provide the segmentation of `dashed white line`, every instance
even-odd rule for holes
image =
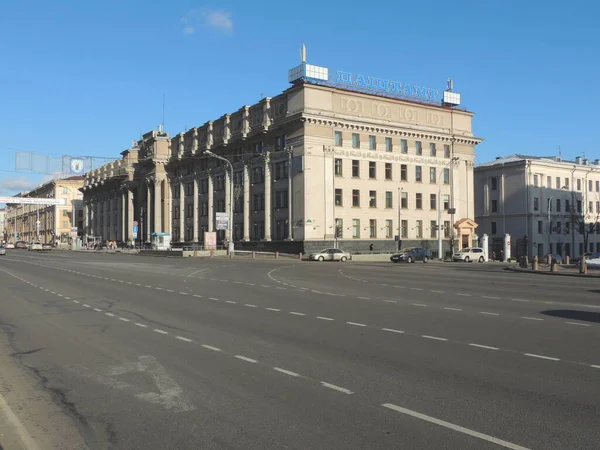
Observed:
[[[107,312],[106,311],[105,315],[111,317],[115,317],[115,314]]]
[[[222,279],[222,280],[219,281],[221,282],[229,282],[229,280]]]
[[[441,341],[446,341],[449,339],[434,336],[426,335],[422,335],[421,337],[428,339],[436,340]]]
[[[482,433],[432,417],[390,403],[386,403],[381,405],[388,409],[426,421],[470,436],[486,441],[514,450],[528,450],[527,448]]]
[[[63,297],[63,294],[57,293],[59,294],[55,294],[58,295],[56,296]]]
[[[493,299],[498,300],[500,299],[500,297],[494,296],[486,296],[482,295],[481,298],[489,299]]]
[[[411,287],[410,290],[421,291],[425,290],[422,288],[417,288]]]
[[[301,316],[305,316],[306,314],[298,312],[291,311],[293,312],[289,312],[289,314],[294,315]]]
[[[246,357],[242,355],[234,355],[235,358],[248,362],[253,363],[257,363],[258,361],[251,358]]]
[[[463,296],[470,297],[473,295],[471,294],[459,293],[455,294],[458,296]]]
[[[589,324],[573,322],[568,322],[568,321],[564,323],[577,326],[581,326],[588,327],[591,325]]]
[[[242,282],[240,281],[234,281],[235,284],[242,284]]]
[[[499,313],[485,312],[480,312],[480,314],[485,315],[497,316],[501,315]]]
[[[411,304],[414,306],[422,307],[426,307],[429,305],[424,304],[416,303]]]
[[[245,304],[245,306],[253,308],[257,308],[257,305],[251,304]]]
[[[148,327],[148,325],[140,323],[135,323],[135,325],[139,327],[146,328]]]
[[[67,300],[70,300],[70,297],[63,297]]]
[[[255,286],[255,283],[246,283],[246,285],[251,286]]]
[[[161,334],[165,335],[170,333],[167,333],[169,332],[160,329],[156,329],[152,330],[158,333]]]
[[[269,308],[264,308],[267,310],[276,312],[280,312],[281,310],[276,308],[272,308],[268,307]]]
[[[461,308],[445,307],[444,308],[445,310],[458,311],[462,311],[462,309]]]
[[[530,302],[530,300],[521,299],[511,298],[510,299],[511,301],[522,302]]]
[[[398,301],[394,300],[383,300],[384,302],[391,303],[398,303]]]
[[[542,321],[545,319],[532,317],[523,316],[520,318],[527,320]]]
[[[339,392],[345,393],[345,394],[349,395],[353,394],[353,392],[345,388],[329,383],[323,381],[322,380],[321,385],[330,389],[335,390]]]
[[[357,297],[360,299],[366,300],[370,300],[370,298],[368,297]]]
[[[184,292],[182,291],[178,293],[181,295],[189,295],[189,293],[188,292]]]
[[[202,344],[202,348],[203,347],[210,350],[217,352],[221,352],[221,349],[213,346]]]
[[[444,294],[445,292],[446,291],[434,290],[430,290],[430,292],[435,293]]]
[[[94,308],[92,309],[97,312],[102,312],[103,310],[102,309]]]
[[[555,361],[560,361],[560,359],[558,358],[550,357],[536,354],[526,353],[523,355],[540,359]]]
[[[317,316],[316,318],[320,320],[332,321],[335,320],[335,319],[327,317]]]
[[[203,296],[199,294],[193,294],[193,296],[198,298],[202,298]]]
[[[354,326],[365,327],[368,325],[360,323],[352,322],[347,321],[346,324]]]
[[[261,283],[260,287],[263,287],[268,288],[272,286],[266,285],[262,285]]]
[[[161,287],[155,287],[156,290],[163,290],[163,288]]]
[[[593,368],[600,369],[600,365],[589,365]]]
[[[400,334],[404,334],[404,331],[388,328],[382,328],[383,331],[386,331]]]
[[[382,283],[379,285],[387,287],[389,285],[387,284]]]
[[[499,350],[499,348],[490,346],[483,345],[471,343],[470,342],[469,346],[486,349],[493,350]]]
[[[282,287],[276,287],[276,289],[285,290],[288,288]]]
[[[406,286],[397,285],[392,286],[395,288],[399,288],[404,289],[405,287]]]
[[[166,289],[167,292],[172,292],[170,293],[176,292],[174,290],[170,289]]]
[[[85,307],[87,308],[90,308],[90,305],[86,304],[81,305]]]
[[[75,303],[79,304],[80,302],[77,300],[73,300],[73,303]]]
[[[192,342],[192,340],[181,336],[176,336],[175,338],[182,341],[187,342]]]
[[[126,322],[130,322],[130,319],[125,318],[121,317],[119,317],[119,320]]]
[[[294,377],[298,377],[300,376],[298,373],[284,369],[277,367],[273,367],[274,370],[287,375]]]
[[[227,300],[226,303],[233,304],[238,304],[236,303],[238,302],[234,301]]]

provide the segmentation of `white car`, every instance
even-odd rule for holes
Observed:
[[[9,249],[14,249],[15,247],[14,243],[8,243],[4,245],[4,248]]]
[[[481,263],[485,262],[486,259],[483,248],[476,247],[472,248],[465,248],[453,254],[452,259],[454,261],[459,261],[468,262],[477,261]]]
[[[39,242],[34,242],[30,244],[28,248],[29,251],[41,251],[43,248],[41,243]]]
[[[4,247],[0,246],[0,255],[5,255],[6,253],[6,251]]]

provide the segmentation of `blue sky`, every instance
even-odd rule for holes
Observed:
[[[600,158],[595,134],[598,118],[600,67],[597,17],[600,7],[591,1],[431,1],[325,2],[237,1],[222,2],[127,0],[47,1],[0,0],[0,195],[12,195],[42,181],[43,176],[15,171],[15,150],[58,156],[65,155],[115,158],[143,133],[156,127],[161,122],[163,92],[166,97],[165,127],[172,135],[261,99],[261,95],[274,96],[287,88],[287,70],[299,63],[299,46],[308,45],[308,63],[442,89],[448,76],[455,80],[455,90],[462,94],[463,106],[476,113],[474,124],[475,135],[486,139],[477,149],[477,163],[515,152],[552,156],[560,145],[564,158],[585,154],[590,159]]]

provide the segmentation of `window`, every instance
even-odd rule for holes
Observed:
[[[385,179],[387,180],[391,180],[392,178],[392,164],[390,163],[385,163]]]
[[[343,144],[342,132],[340,131],[335,131],[335,146],[342,146]]]
[[[556,226],[556,233],[558,234],[562,234],[562,223],[559,221],[557,221]],[[565,225],[565,231],[569,229],[571,224],[567,223]]]
[[[542,234],[543,230],[543,222],[541,221],[539,221],[537,222],[538,234]]]
[[[253,183],[255,184],[259,184],[264,183],[264,168],[263,166],[253,167]]]
[[[385,140],[385,148],[386,152],[391,152],[393,151],[393,147],[392,138],[390,137],[386,137]]]
[[[408,236],[408,221],[406,220],[402,220],[401,223],[401,237],[403,238],[407,238]]]
[[[430,237],[432,238],[436,238],[437,236],[437,222],[435,221],[430,221]]]
[[[352,160],[352,177],[360,177],[360,161],[358,160]]]
[[[589,180],[588,186],[588,190],[591,191],[593,191],[593,181],[591,180]]]
[[[498,178],[496,177],[492,177],[491,180],[491,190],[493,191],[497,190],[498,180]]]
[[[580,213],[582,212],[582,202],[581,200],[577,200],[577,212]]]
[[[264,147],[263,143],[261,140],[260,142],[254,143],[253,146],[253,150],[255,154],[259,154],[263,153]]]
[[[534,176],[534,187],[538,187],[539,185],[539,177],[536,173]]]
[[[533,210],[535,211],[539,211],[539,198],[537,197],[535,197],[533,203]]]
[[[423,237],[423,221],[421,220],[416,220],[416,228],[415,226],[416,235],[415,237],[420,239],[421,238]]]
[[[565,212],[569,212],[571,211],[570,204],[570,200],[566,199],[565,202]]]
[[[497,226],[496,222],[491,222],[491,234],[493,235],[497,234]]]
[[[188,218],[192,218],[193,216],[193,204],[188,204],[186,208],[186,217]]]
[[[376,162],[372,161],[370,161],[369,164],[369,178],[374,179],[376,178]]]
[[[421,141],[417,141],[415,142],[416,148],[416,155],[422,155],[422,143]]]
[[[565,188],[568,189],[569,189],[569,187],[570,183],[569,178],[565,178]]]
[[[561,212],[561,199],[556,199],[556,212]]]
[[[68,187],[62,187],[62,195],[68,195],[69,191],[68,192]]]
[[[448,168],[444,168],[443,176],[443,180],[444,184],[449,184],[450,182],[450,169]]]
[[[264,193],[262,194],[255,194],[253,197],[253,209],[256,211],[263,211],[265,206],[265,200]]]
[[[377,236],[377,224],[375,219],[370,219],[369,222],[369,234],[370,238],[376,238]]]
[[[355,207],[360,207],[360,191],[358,190],[353,190],[352,193],[352,206]]]
[[[355,133],[353,133],[352,136],[352,147],[355,148],[360,148],[360,138],[359,134]]]
[[[561,179],[560,177],[556,177],[556,189],[561,189]]]
[[[416,166],[415,169],[415,181],[418,182],[422,182],[422,167],[420,166]]]
[[[405,154],[408,153],[408,147],[407,140],[405,139],[401,139],[400,143],[401,145],[401,153]]]
[[[448,194],[444,194],[443,201],[443,210],[448,210],[450,207],[450,195]]]
[[[446,144],[444,144],[444,158],[450,158],[450,145]]]
[[[422,209],[422,194],[420,193],[416,193],[416,209]]]
[[[338,206],[343,206],[343,193],[342,189],[337,189],[336,187],[335,192],[335,205]]]
[[[391,239],[393,236],[393,221],[388,219],[387,221],[386,219],[386,237],[387,239]]]
[[[377,206],[377,191],[371,190],[369,192],[369,207],[374,208],[378,207]]]
[[[595,183],[596,188],[596,192],[600,192],[600,181],[597,180]]]
[[[335,221],[335,227],[336,225],[335,233],[335,237],[338,238],[343,238],[343,219],[341,218],[336,218]]]
[[[546,186],[547,188],[551,188],[552,186],[552,178],[551,176],[547,176],[547,181]]]
[[[430,194],[430,209],[435,210],[437,209],[437,198],[436,194]]]
[[[444,236],[445,238],[449,238],[450,236],[450,221],[444,221]]]
[[[338,176],[342,176],[343,174],[342,163],[342,159],[336,158],[335,161],[335,175]]]
[[[376,150],[376,136],[370,135],[369,138],[369,150]]]
[[[593,201],[589,201],[588,209],[588,213],[593,213]]]
[[[498,201],[494,199],[492,200],[491,201],[491,212],[496,213],[498,212]]]
[[[392,208],[393,206],[393,195],[391,191],[386,191],[385,198],[385,207],[388,208]]]
[[[360,219],[353,219],[353,238],[360,238]]]
[[[430,156],[435,157],[437,152],[436,148],[436,144],[435,143],[431,143],[429,144]]]
[[[437,179],[436,172],[436,168],[434,167],[430,167],[430,183],[436,183]]]
[[[403,209],[407,209],[408,207],[408,193],[406,192],[401,192],[401,208]]]
[[[596,204],[596,213],[599,214],[600,214],[600,201],[597,201]]]
[[[581,191],[582,189],[582,185],[581,180],[579,177],[577,180],[577,190]]]
[[[406,164],[402,164],[401,167],[401,178],[400,176],[401,181],[407,181],[407,166]]]

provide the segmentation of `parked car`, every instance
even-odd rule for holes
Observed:
[[[409,248],[400,249],[399,253],[395,254],[390,257],[390,261],[397,263],[402,262],[413,263],[417,261],[421,261],[427,263],[430,257],[430,253],[427,249],[416,247],[409,247]]]
[[[0,255],[5,255],[6,253],[6,249],[2,246],[0,246]]]
[[[28,250],[31,251],[39,251],[43,250],[42,244],[39,242],[33,242],[29,245]]]
[[[330,248],[314,253],[309,254],[309,260],[320,261],[337,261],[344,262],[352,259],[351,254],[340,249]]]
[[[486,259],[483,248],[475,247],[473,248],[464,248],[458,252],[455,252],[452,256],[452,261],[459,261],[468,262],[477,261],[481,263],[485,262]]]
[[[4,248],[7,249],[13,249],[15,248],[15,244],[11,243],[8,243],[4,245]]]
[[[26,249],[28,248],[28,244],[24,241],[17,241],[15,244],[15,248],[18,249]]]
[[[583,255],[586,259],[586,261],[592,259],[596,259],[600,258],[600,252],[588,252]],[[571,263],[576,264],[580,263],[581,257],[577,257],[579,258],[575,258],[571,259]]]
[[[53,245],[49,243],[43,243],[42,245],[42,249],[45,250],[51,250],[53,249]]]

